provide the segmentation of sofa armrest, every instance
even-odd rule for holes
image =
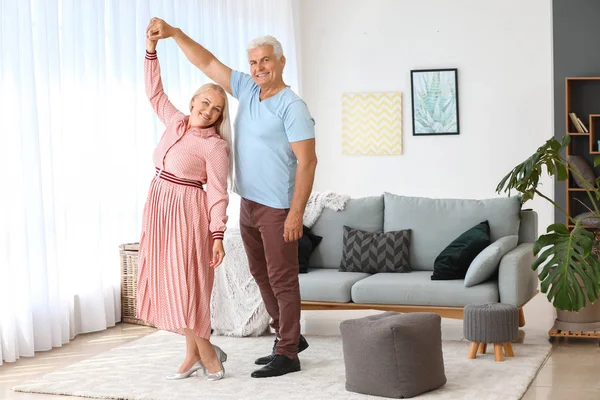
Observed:
[[[519,307],[526,303],[535,295],[538,285],[538,277],[536,272],[530,268],[535,259],[532,243],[522,243],[514,249],[506,254],[500,261],[498,279],[500,302],[513,305]]]

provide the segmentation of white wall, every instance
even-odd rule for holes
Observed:
[[[482,198],[496,197],[495,189],[500,179],[518,163],[522,161],[553,135],[552,70],[552,23],[551,0],[507,0],[503,1],[475,0],[300,0],[300,39],[302,94],[316,122],[317,148],[319,163],[315,185],[317,191],[331,190],[356,196],[373,195],[387,191],[398,194],[434,197]],[[403,91],[403,130],[404,154],[400,156],[346,156],[341,154],[341,93],[362,91]],[[412,137],[410,69],[458,68],[459,88],[460,136]],[[553,221],[552,209],[543,200],[526,203],[526,208],[533,207],[540,214],[540,230]],[[553,181],[544,178],[543,191],[553,198]]]

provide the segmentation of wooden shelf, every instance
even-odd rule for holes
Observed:
[[[591,159],[600,154],[600,107],[594,99],[600,97],[600,76],[589,76],[585,77],[565,77],[565,131],[569,136],[588,137],[584,139],[577,139],[568,144],[566,151],[567,157],[575,155],[582,156],[591,163]],[[570,172],[566,189],[566,211],[572,218],[585,210],[577,199],[589,203],[588,194],[594,190],[577,187]],[[579,132],[570,117],[570,112],[575,114],[589,132]],[[575,227],[567,217],[565,222],[569,229]],[[587,229],[599,229],[595,227],[582,226]],[[560,335],[565,335],[561,331]]]
[[[549,332],[549,336],[554,337],[566,337],[581,338],[600,339],[600,330],[592,331],[567,331],[556,329],[551,329]]]
[[[600,80],[600,77],[568,77],[567,76],[566,81],[572,81],[589,80],[593,81],[597,80]]]
[[[595,129],[597,119],[600,118],[600,114],[590,114],[589,117],[589,122],[588,127],[590,135],[590,154],[600,154],[600,148],[599,150],[597,143],[599,138],[595,136],[596,128]],[[597,149],[598,150],[593,150],[593,149]]]
[[[589,160],[600,153],[600,148],[598,144],[600,140],[600,108],[591,100],[596,97],[600,98],[600,76],[582,76],[580,77],[569,77],[565,79],[565,129],[569,136],[586,137],[571,142],[567,147],[567,158],[574,155],[583,156]],[[577,199],[583,200],[582,195],[587,199],[587,195],[594,190],[577,187],[570,172],[566,189],[566,212],[572,217],[584,211]],[[578,132],[569,115],[574,112],[585,125],[588,132]],[[573,224],[568,217],[565,223],[570,230],[574,228]],[[591,226],[582,226],[587,229],[599,229]]]

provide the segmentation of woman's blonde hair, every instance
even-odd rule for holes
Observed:
[[[222,96],[224,100],[224,106],[221,115],[214,124],[215,129],[221,138],[226,141],[230,151],[229,158],[228,175],[229,187],[231,188],[233,184],[233,159],[232,132],[229,114],[229,107],[227,95],[224,89],[220,86],[213,83],[207,83],[203,85],[195,92],[190,101],[189,108],[191,113],[194,98],[210,90],[214,90]]]

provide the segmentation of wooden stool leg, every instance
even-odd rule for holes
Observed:
[[[480,343],[479,346],[479,354],[486,354],[487,344],[485,343]]]
[[[499,362],[503,362],[504,360],[502,349],[503,349],[503,345],[500,343],[494,343],[494,347],[495,361]]]
[[[512,350],[512,345],[510,342],[506,342],[504,345],[504,351],[507,357],[514,357],[513,348]]]
[[[524,312],[522,307],[520,307],[519,310],[519,327],[521,327],[525,326],[526,323],[525,320]]]
[[[468,359],[475,359],[479,346],[479,342],[472,342],[468,356]]]

